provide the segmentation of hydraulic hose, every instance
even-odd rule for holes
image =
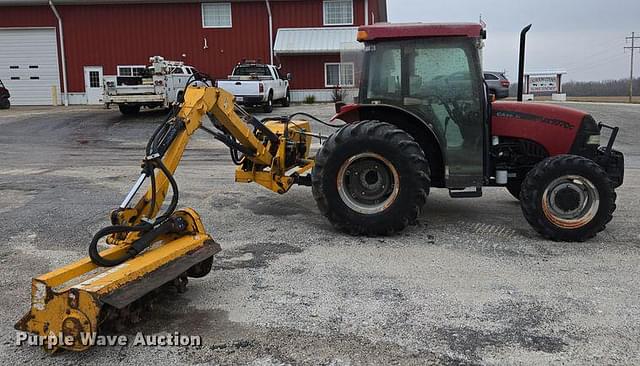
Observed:
[[[111,234],[135,232],[147,231],[149,229],[148,225],[144,226],[135,226],[113,225],[104,228],[98,231],[94,236],[89,246],[89,255],[93,263],[105,267],[112,267],[120,264],[128,260],[134,256],[131,252],[127,251],[123,256],[115,259],[108,259],[101,256],[98,251],[97,246],[98,242],[101,238]]]
[[[156,237],[172,230],[177,230],[184,225],[175,225],[176,218],[172,216],[177,206],[179,198],[178,184],[172,174],[162,161],[162,155],[165,151],[158,151],[168,148],[179,131],[171,130],[172,126],[169,122],[173,116],[169,115],[165,122],[158,126],[150,138],[146,148],[147,157],[157,155],[145,161],[143,169],[146,175],[150,177],[151,183],[151,199],[149,217],[153,214],[156,208],[156,184],[155,169],[159,168],[168,180],[172,191],[172,198],[170,204],[162,215],[158,216],[151,222],[145,222],[134,226],[120,225],[112,225],[99,230],[94,236],[89,246],[89,256],[95,264],[106,267],[116,266],[134,257],[151,244]],[[130,246],[125,254],[118,258],[112,259],[105,258],[100,255],[97,248],[97,244],[100,239],[108,235],[130,233],[132,232],[143,232],[140,238]]]
[[[186,222],[181,218],[175,217],[164,222],[160,225],[152,230],[148,230],[150,225],[146,224],[135,226],[125,226],[119,225],[106,227],[99,231],[95,234],[89,247],[89,255],[92,261],[97,264],[104,267],[112,267],[120,264],[134,257],[152,244],[157,237],[165,234],[183,231],[186,227]],[[132,244],[122,256],[114,259],[109,259],[101,256],[97,249],[97,242],[103,237],[112,234],[129,232],[146,231],[141,237]]]
[[[155,168],[160,169],[170,183],[172,194],[171,202],[163,214],[157,217],[151,222],[145,222],[134,226],[120,225],[112,225],[99,230],[93,237],[89,247],[89,256],[95,264],[106,267],[116,266],[134,257],[149,246],[158,236],[168,233],[186,230],[186,222],[181,218],[172,216],[176,210],[179,198],[178,186],[172,174],[162,161],[162,157],[184,127],[179,120],[174,120],[178,112],[175,104],[163,122],[155,129],[145,147],[146,158],[143,168],[146,175],[150,177],[151,183],[151,199],[149,216],[153,215],[156,208],[156,185]],[[98,241],[108,235],[129,233],[138,232],[143,233],[127,250],[121,257],[111,259],[102,257],[97,248]],[[188,87],[198,81],[211,84],[213,80],[208,75],[200,73],[194,73],[188,80],[183,90],[183,96]]]
[[[332,124],[328,122],[321,120],[318,118],[310,114],[303,112],[297,112],[289,116],[289,119],[293,119],[293,117],[299,115],[307,117],[319,123],[329,127],[336,128],[340,128],[346,125],[347,124],[339,124],[341,125]]]

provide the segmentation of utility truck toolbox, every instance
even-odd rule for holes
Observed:
[[[137,70],[138,75],[116,76],[104,76],[104,102],[107,107],[113,104],[118,105],[122,114],[134,114],[139,112],[142,107],[151,108],[168,108],[177,102],[184,92],[184,88],[196,70],[190,66],[185,66],[183,62],[177,61],[168,61],[159,55],[149,58],[150,65],[141,71]]]

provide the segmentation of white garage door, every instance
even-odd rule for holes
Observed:
[[[60,92],[56,34],[55,29],[42,28],[34,29],[22,29],[0,28],[0,78],[11,94],[11,104],[16,105],[52,105],[52,85],[56,88],[59,100]]]

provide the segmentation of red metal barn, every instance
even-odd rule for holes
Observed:
[[[351,63],[340,64],[340,47],[358,47],[355,41],[357,25],[386,21],[386,0],[235,0],[200,2],[174,1],[38,0],[11,0],[0,3],[0,78],[11,91],[13,105],[61,104],[67,97],[70,104],[101,104],[102,75],[129,75],[148,63],[149,56],[159,55],[170,60],[182,61],[217,78],[224,78],[241,59],[261,59],[282,66],[282,74],[289,72],[293,75],[291,95],[294,101],[312,93],[319,100],[330,100],[332,90],[338,86],[348,88],[354,81]]]

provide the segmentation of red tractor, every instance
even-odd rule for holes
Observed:
[[[334,118],[349,123],[328,139],[317,155],[312,177],[313,194],[321,211],[337,228],[356,234],[376,235],[397,232],[416,220],[425,205],[430,188],[447,188],[453,198],[481,197],[483,187],[504,187],[519,200],[526,220],[545,238],[564,241],[584,241],[602,231],[611,219],[616,206],[616,188],[622,184],[624,167],[623,154],[611,149],[619,129],[597,123],[590,114],[560,106],[521,102],[521,80],[518,102],[494,102],[484,81],[479,52],[486,34],[480,24],[377,24],[360,27],[357,40],[364,42],[365,50],[358,104],[337,105],[338,113]],[[520,81],[523,72],[525,36],[529,26],[521,34]],[[612,130],[608,142],[600,146],[602,128]]]

